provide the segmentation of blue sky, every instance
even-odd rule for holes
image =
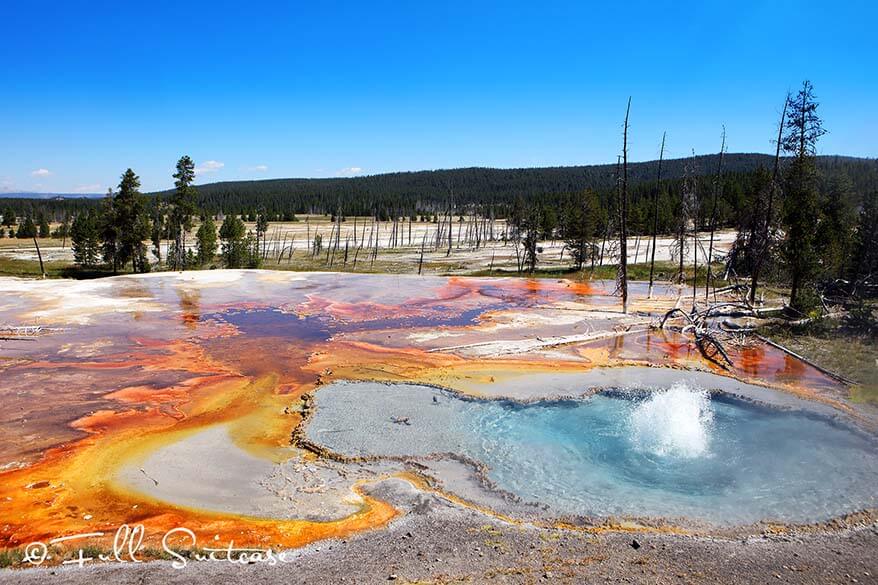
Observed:
[[[602,2],[299,2],[32,2],[6,2],[0,29],[0,191],[104,192],[129,165],[139,173],[147,190],[171,187],[173,166],[179,155],[190,154],[200,166],[199,182],[297,176],[321,177],[479,165],[505,167],[588,164],[613,161],[620,148],[620,128],[627,96],[632,95],[631,159],[656,159],[662,131],[667,129],[669,157],[717,151],[724,123],[730,152],[768,152],[783,96],[807,78],[814,83],[829,134],[821,142],[819,152],[878,157],[878,45],[875,40],[876,2]]]

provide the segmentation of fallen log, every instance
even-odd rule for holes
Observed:
[[[856,382],[844,377],[821,366],[801,355],[780,344],[773,341],[757,333],[754,333],[755,336],[764,342],[804,362],[830,377],[849,386],[856,385]]]
[[[644,332],[648,329],[640,327],[633,328],[641,323],[636,323],[627,324],[628,328],[621,331],[616,330],[567,336],[536,338],[517,340],[495,340],[461,345],[449,346],[427,349],[428,353],[457,351],[462,350],[476,350],[479,355],[492,356],[527,353],[532,351],[572,344],[589,342],[612,337]]]

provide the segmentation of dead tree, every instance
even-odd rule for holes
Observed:
[[[678,268],[675,280],[681,287],[685,280],[685,257],[688,250],[688,230],[690,221],[697,212],[697,203],[694,174],[694,151],[692,158],[684,164],[684,176],[680,194],[678,214],[676,218],[675,237],[671,249],[672,258],[678,260]]]
[[[627,162],[628,146],[627,142],[628,130],[628,123],[630,110],[631,98],[629,97],[623,128],[623,168],[620,193],[620,257],[618,279],[619,281],[618,286],[622,300],[623,313],[628,314],[628,286],[627,263],[627,231],[628,197],[628,166]]]
[[[710,234],[706,265],[705,300],[709,300],[709,295],[712,272],[711,265],[713,258],[713,249],[719,193],[721,189],[722,172],[724,157],[726,137],[725,127],[723,127],[721,148],[719,158],[717,171],[713,185],[713,197],[709,229],[710,229]]]
[[[33,236],[33,240],[36,250],[38,257],[40,268],[41,278],[46,278],[47,276],[44,266],[43,260],[39,246],[36,236]]]
[[[450,256],[452,249],[452,217],[453,195],[453,190],[451,190],[451,194],[448,205],[447,217],[448,219],[448,244],[447,248],[446,257]]]
[[[422,271],[423,262],[424,256],[424,251],[426,243],[427,231],[425,230],[422,240],[422,244],[420,252],[418,267],[418,274],[421,275]]]
[[[758,253],[756,254],[751,276],[750,303],[755,304],[756,292],[761,271],[770,249],[771,235],[771,228],[774,196],[775,192],[780,190],[778,178],[779,172],[780,155],[782,146],[782,135],[785,124],[785,118],[790,95],[787,93],[779,124],[774,163],[772,184],[769,190],[766,214],[762,222],[761,239]]]
[[[657,183],[653,195],[653,215],[652,238],[652,247],[650,265],[648,298],[652,297],[654,278],[655,252],[658,224],[658,197],[661,189],[662,167],[666,136],[666,131],[663,136],[661,145],[657,176]]]
[[[663,329],[668,320],[677,316],[684,318],[688,324],[682,327],[681,333],[685,334],[691,331],[694,335],[697,347],[705,358],[719,365],[725,369],[729,369],[733,364],[728,354],[710,326],[712,318],[716,316],[716,312],[719,308],[732,303],[727,303],[723,305],[713,305],[702,311],[696,311],[693,306],[692,311],[688,313],[679,308],[673,308],[664,315],[657,328]]]

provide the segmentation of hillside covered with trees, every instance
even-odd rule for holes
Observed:
[[[568,195],[587,189],[595,190],[603,201],[610,197],[616,185],[617,164],[583,166],[506,169],[477,167],[443,170],[392,173],[348,178],[304,179],[300,178],[221,182],[195,186],[197,205],[211,214],[252,214],[261,208],[278,217],[307,213],[330,214],[341,210],[342,215],[377,216],[408,215],[415,213],[444,211],[450,202],[456,208],[491,205],[497,217],[504,216],[518,197],[556,208]],[[848,177],[853,192],[860,194],[878,190],[878,160],[841,156],[820,156],[815,159],[821,176],[828,180],[840,176]],[[0,207],[20,217],[45,214],[54,221],[63,221],[64,215],[74,215],[80,210],[99,206],[100,200],[81,198],[34,199],[28,198],[0,198]],[[766,154],[726,153],[724,157],[724,179],[730,187],[723,192],[726,205],[735,206],[735,194],[750,187],[754,172],[760,167],[771,168],[774,156]],[[663,161],[662,180],[678,184],[689,167],[696,177],[711,177],[717,167],[719,154],[711,154]],[[655,181],[659,160],[628,164],[633,209]],[[172,190],[147,195],[170,198]]]

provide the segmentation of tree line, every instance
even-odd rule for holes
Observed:
[[[615,196],[616,168],[610,165],[516,169],[471,168],[383,174],[363,177],[320,179],[285,179],[212,183],[197,187],[196,202],[200,209],[215,216],[232,214],[252,218],[261,210],[276,221],[290,221],[298,214],[330,214],[340,211],[343,215],[374,216],[384,221],[394,216],[422,216],[445,212],[449,198],[458,210],[474,206],[492,207],[495,217],[506,217],[517,198],[521,197],[558,210],[569,195],[587,189],[595,189],[604,204]],[[723,190],[718,217],[721,225],[728,224],[745,191],[751,186],[756,168],[772,166],[773,156],[764,154],[725,154],[723,180],[729,184]],[[825,155],[815,161],[823,177],[847,175],[858,195],[878,189],[878,160]],[[65,216],[74,216],[84,209],[98,207],[101,201],[77,198],[47,200],[27,199],[5,199],[0,201],[15,217],[36,219],[41,212],[52,222],[62,222]],[[634,219],[649,215],[652,186],[656,180],[658,160],[628,164],[631,209]],[[688,167],[699,178],[709,183],[718,158],[717,154],[702,154],[697,156],[664,161],[662,176],[672,189],[681,182]],[[173,196],[174,190],[146,195],[166,198]]]

